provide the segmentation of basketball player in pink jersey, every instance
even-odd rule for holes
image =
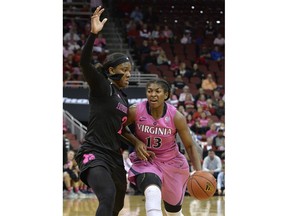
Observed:
[[[182,204],[186,190],[187,180],[189,176],[189,166],[186,157],[179,152],[179,148],[176,142],[176,133],[178,132],[187,152],[194,170],[201,170],[201,164],[199,156],[190,134],[190,130],[187,125],[185,117],[173,106],[165,102],[169,98],[170,90],[170,86],[165,80],[158,79],[147,82],[146,89],[147,100],[131,106],[128,113],[127,125],[134,123],[135,127],[135,136],[127,131],[123,134],[135,147],[135,152],[130,154],[130,158],[133,164],[128,174],[129,181],[137,186],[145,194],[145,207],[147,216],[162,216],[161,201],[163,198],[166,215],[171,216],[183,216],[182,211]]]

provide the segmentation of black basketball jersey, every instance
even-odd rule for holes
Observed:
[[[81,151],[102,150],[106,152],[113,152],[117,154],[121,154],[120,149],[121,144],[120,143],[119,137],[121,133],[123,125],[127,121],[128,101],[124,92],[117,88],[101,71],[96,69],[94,65],[91,64],[91,53],[94,41],[96,36],[94,34],[90,34],[85,45],[83,47],[81,59],[81,65],[85,78],[88,83],[90,88],[89,95],[90,112],[88,125],[84,143],[81,146]]]
[[[124,93],[112,84],[108,84],[110,87],[110,95],[105,97],[96,97],[90,94],[89,104],[90,102],[90,114],[88,126],[87,131],[85,138],[86,143],[90,146],[94,146],[95,145],[102,148],[107,149],[114,151],[119,152],[120,148],[120,144],[119,135],[121,134],[123,125],[127,121],[128,102]]]

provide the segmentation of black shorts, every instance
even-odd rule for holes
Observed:
[[[80,149],[75,156],[75,159],[77,163],[80,170],[80,178],[83,183],[90,187],[87,181],[86,173],[87,169],[88,169],[92,167],[99,166],[105,167],[112,177],[115,183],[122,184],[126,186],[126,181],[124,183],[123,180],[124,179],[126,180],[126,173],[123,162],[123,158],[121,154],[112,154],[106,151],[96,150],[87,151],[87,150],[84,151]]]

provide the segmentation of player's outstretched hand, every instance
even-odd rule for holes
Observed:
[[[93,14],[93,16],[91,18],[91,32],[95,34],[96,34],[101,31],[104,25],[108,19],[106,18],[105,18],[101,21],[100,22],[100,17],[104,10],[105,9],[100,7],[102,6],[98,6]]]

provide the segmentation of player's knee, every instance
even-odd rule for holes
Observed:
[[[108,197],[109,197],[108,201],[109,199],[110,201],[110,197],[114,199],[115,199],[116,195],[116,191],[114,187],[110,187],[112,188],[106,188],[104,192],[104,194]]]
[[[136,178],[136,182],[137,186],[141,192],[144,192],[146,188],[150,185],[156,185],[161,189],[162,184],[160,179],[156,174],[152,173],[145,173],[138,175]]]
[[[111,207],[111,205],[113,210],[114,203],[111,202],[111,200],[115,200],[116,194],[116,189],[114,184],[110,185],[108,184],[104,184],[98,185],[96,181],[89,179],[88,181],[89,185],[93,190],[98,199],[99,203],[104,206],[108,206]]]

